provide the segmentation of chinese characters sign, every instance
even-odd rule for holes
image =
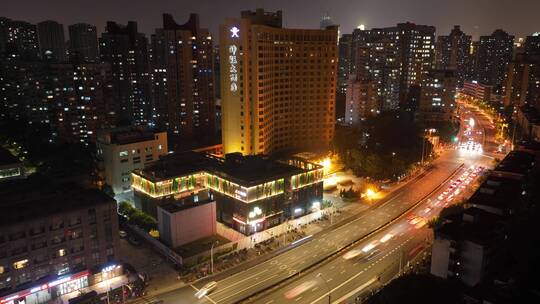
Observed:
[[[230,91],[235,93],[238,89],[238,71],[237,67],[238,63],[237,56],[237,46],[235,45],[230,45],[229,48],[229,54],[230,74],[229,72],[230,80]]]

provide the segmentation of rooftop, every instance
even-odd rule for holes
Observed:
[[[456,241],[469,241],[483,245],[490,245],[495,244],[498,236],[497,231],[500,231],[501,226],[504,224],[503,217],[487,212],[478,208],[471,207],[465,210],[464,213],[474,217],[474,221],[462,220],[454,221],[446,223],[441,227],[436,230],[436,235]]]
[[[514,210],[520,207],[522,201],[521,199],[523,190],[521,181],[491,175],[485,182],[481,184],[479,188],[471,197],[468,201],[469,204],[474,205],[479,205],[488,206],[504,210]]]
[[[103,143],[122,145],[146,141],[155,140],[155,134],[160,132],[138,127],[123,127],[101,131],[98,137],[98,141],[105,142]]]
[[[201,172],[208,172],[243,186],[249,187],[267,181],[274,180],[308,171],[308,170],[281,162],[265,156],[244,156],[239,153],[228,154],[223,158],[216,157],[209,154],[189,151],[187,152],[169,154],[143,170],[136,170],[138,174],[152,181],[159,181],[177,177],[189,175]]]
[[[101,191],[94,189],[87,189],[71,184],[67,184],[59,186],[53,186],[42,179],[30,178],[26,180],[9,181],[4,183],[0,189],[0,194],[3,198],[0,202],[0,226],[6,226],[15,223],[19,223],[38,218],[46,217],[55,214],[62,213],[101,204],[114,202],[114,200]]]
[[[493,174],[500,175],[506,173],[511,173],[519,175],[525,176],[534,165],[534,157],[532,154],[522,151],[511,151],[498,165],[493,171]]]

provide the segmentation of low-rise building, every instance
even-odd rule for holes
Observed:
[[[99,166],[103,176],[104,182],[112,187],[113,191],[117,195],[131,190],[131,172],[135,169],[142,169],[148,164],[157,160],[162,156],[168,154],[167,137],[167,132],[159,132],[137,127],[126,127],[99,131],[97,143],[97,154],[99,162]]]
[[[19,160],[15,157],[8,151],[4,149],[0,148],[0,182],[5,181],[16,179],[26,178],[26,172],[25,168],[24,163]]]
[[[158,227],[160,234],[160,239],[165,243],[175,249],[180,246],[202,238],[211,236],[217,234],[216,211],[216,204],[208,190],[200,191],[196,194],[191,195],[178,200],[171,200],[170,202],[157,206],[157,213]]]
[[[157,218],[157,208],[173,200],[180,200],[207,189],[216,203],[216,220],[248,235],[279,224],[289,219],[298,217],[320,208],[322,202],[323,184],[323,167],[297,158],[285,160],[277,160],[262,156],[243,156],[239,153],[228,154],[222,158],[202,153],[188,152],[177,154],[171,154],[143,170],[134,170],[133,175],[133,185],[136,207]]]
[[[0,228],[0,303],[49,303],[62,296],[106,280],[122,273],[121,267],[116,267],[119,254],[118,220],[115,201],[100,191],[83,189],[71,185],[51,187],[44,181],[35,181],[25,180],[24,184],[16,183],[21,181],[7,181],[0,190],[1,199]]]
[[[474,79],[470,81],[465,81],[461,93],[468,97],[476,99],[488,103],[491,99],[493,94],[493,86],[488,85],[480,83]]]

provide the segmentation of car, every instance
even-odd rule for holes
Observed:
[[[119,231],[119,235],[122,239],[123,238],[127,237],[127,233],[125,231],[121,230]]]
[[[200,299],[212,292],[217,286],[217,282],[215,281],[211,281],[203,286],[202,288],[195,293],[195,296],[199,299]]]

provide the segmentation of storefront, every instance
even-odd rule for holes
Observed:
[[[52,300],[73,293],[77,294],[78,292],[83,290],[88,291],[92,290],[93,285],[101,283],[123,274],[123,268],[121,265],[111,264],[99,269],[94,273],[87,270],[73,274],[64,275],[43,284],[8,295],[0,298],[0,304],[37,304],[48,303]]]

